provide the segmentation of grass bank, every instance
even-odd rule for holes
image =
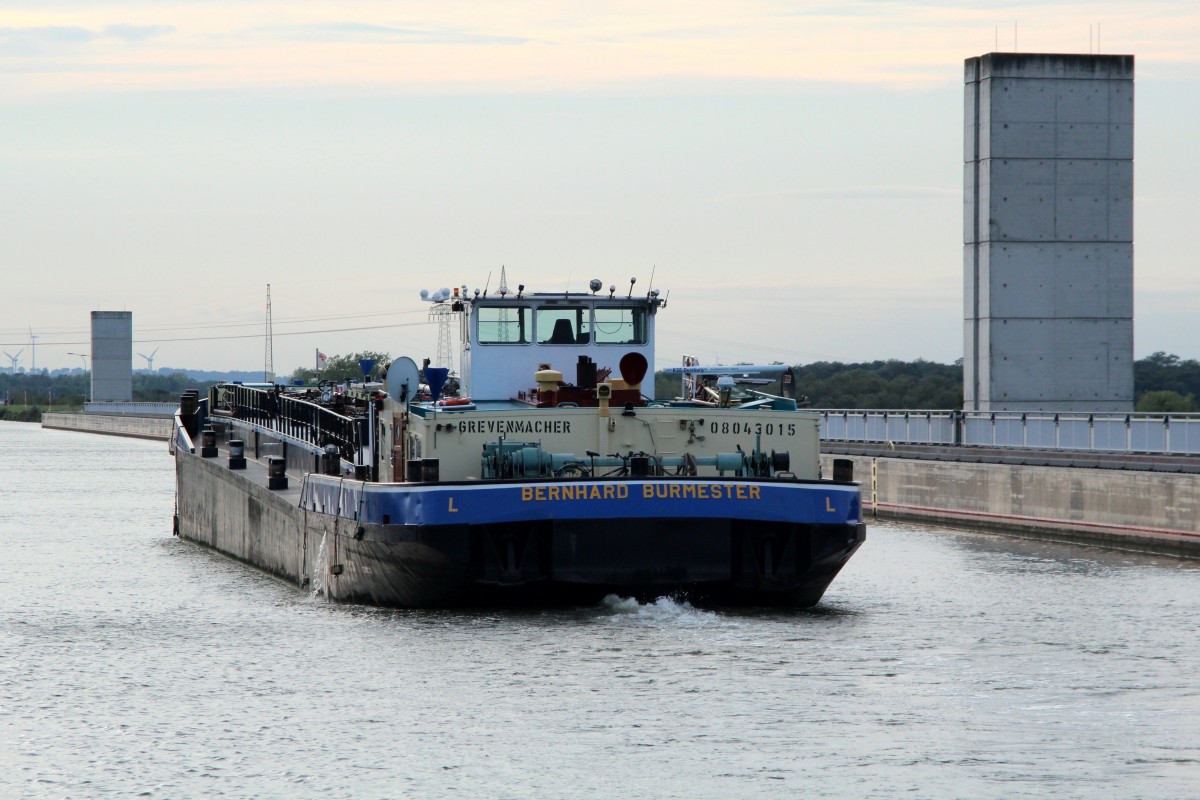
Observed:
[[[82,413],[83,406],[64,404],[44,407],[37,405],[0,405],[0,420],[28,422],[41,422],[44,413]]]

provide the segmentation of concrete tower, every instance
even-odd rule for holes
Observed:
[[[1133,404],[1133,56],[1124,55],[1063,55],[992,53],[965,61],[965,155],[964,284],[965,290],[964,409],[971,411],[1129,411]]]
[[[132,311],[92,311],[91,316],[92,402],[130,402],[132,398]]]

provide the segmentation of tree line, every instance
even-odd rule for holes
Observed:
[[[0,419],[23,421],[39,421],[44,411],[80,411],[89,398],[91,377],[90,373],[78,373],[59,375],[39,373],[0,373]],[[134,373],[132,377],[132,393],[134,402],[175,402],[186,389],[206,391],[212,382],[196,382],[184,374]]]
[[[918,359],[914,361],[882,360],[867,362],[818,362],[793,367],[797,391],[810,407],[834,409],[885,409],[960,410],[963,405],[963,373],[961,360],[949,365]],[[1140,412],[1161,413],[1200,412],[1200,362],[1160,352],[1134,362],[1135,409]],[[669,398],[679,395],[679,377],[658,374],[655,384],[656,397]],[[779,383],[762,387],[762,391],[779,394]]]
[[[942,364],[919,359],[915,361],[881,360],[866,362],[818,362],[794,367],[797,391],[812,408],[957,410],[962,408],[962,363]],[[1200,362],[1159,351],[1134,363],[1136,411],[1177,413],[1200,411]],[[90,373],[51,376],[46,373],[0,374],[0,419],[39,420],[43,409],[81,410],[90,388]],[[195,388],[205,391],[212,382],[196,382],[184,374],[134,373],[133,378],[133,400],[144,402],[171,402],[185,390]],[[320,377],[336,380],[361,379],[359,359],[369,358],[376,361],[370,376],[375,379],[390,359],[386,353],[365,352],[330,357]],[[679,377],[656,374],[653,392],[658,399],[669,399],[680,394]],[[293,377],[309,381],[316,379],[315,370],[299,369]],[[758,387],[767,393],[779,394],[779,383]]]
[[[834,362],[817,362],[792,367],[798,398],[802,404],[813,408],[864,409],[904,409],[949,410],[962,408],[962,364],[947,365],[918,359],[912,362],[894,360],[850,363]],[[669,399],[680,395],[680,376],[659,374],[655,381],[655,396],[660,399]],[[781,394],[780,382],[777,378],[770,384],[753,388],[771,394]]]

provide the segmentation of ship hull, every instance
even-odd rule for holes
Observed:
[[[710,604],[812,606],[865,538],[857,485],[824,481],[732,479],[549,480],[411,484],[379,484],[307,474],[299,491],[279,493],[218,461],[177,449],[178,534],[339,601],[407,608],[587,604],[611,594],[646,599],[670,595]]]
[[[829,584],[865,538],[865,526],[774,525],[767,529],[738,520],[676,518],[656,520],[628,519],[601,526],[584,520],[570,520],[471,526],[364,526],[361,538],[339,533],[335,564],[330,564],[330,598],[385,606],[420,607],[587,604],[612,594],[645,600],[669,595],[707,604],[814,606]]]

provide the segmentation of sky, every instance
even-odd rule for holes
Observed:
[[[44,0],[0,3],[0,348],[30,368],[32,331],[39,369],[87,364],[91,310],[131,310],[136,353],[154,354],[155,367],[262,370],[267,287],[272,298],[274,370],[282,375],[326,355],[369,350],[419,358],[435,355],[436,329],[419,297],[421,288],[497,286],[502,265],[510,282],[537,291],[583,291],[590,279],[671,293],[658,319],[658,367],[694,354],[704,362],[918,359],[949,363],[963,356],[963,59],[994,51],[1133,54],[1136,59],[1135,226],[1135,357],[1161,350],[1200,359],[1200,285],[1192,234],[1200,189],[1200,5],[1192,0],[1130,2],[772,2],[768,0],[392,2],[276,0],[83,2]]]

